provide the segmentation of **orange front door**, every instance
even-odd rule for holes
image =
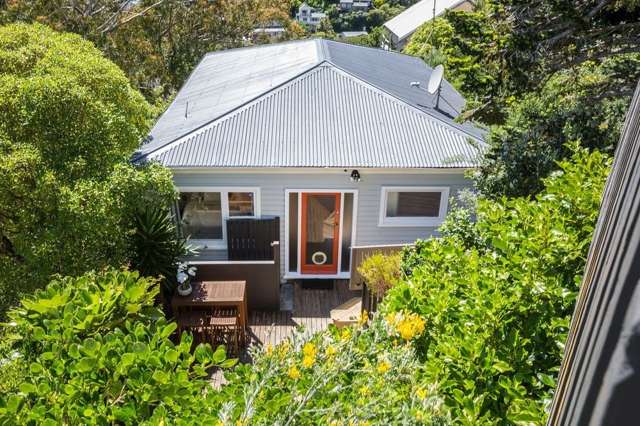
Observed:
[[[336,274],[338,269],[338,251],[340,232],[340,193],[302,193],[301,204],[301,273],[306,274]]]

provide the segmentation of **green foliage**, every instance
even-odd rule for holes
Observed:
[[[503,195],[519,196],[537,193],[543,188],[542,179],[558,167],[556,162],[570,155],[569,142],[578,141],[584,147],[612,152],[617,144],[629,101],[627,96],[608,96],[608,91],[622,80],[626,80],[631,75],[640,73],[640,59],[634,55],[605,60],[602,64],[586,63],[576,69],[568,70],[554,74],[540,90],[524,96],[521,100],[510,105],[505,124],[492,128],[487,139],[491,147],[485,154],[481,169],[473,175],[478,188],[485,196],[496,197]]]
[[[58,34],[43,26],[11,25],[0,28],[0,132],[18,147],[33,147],[39,154],[44,166],[53,171],[58,179],[69,182],[84,178],[103,177],[110,172],[113,163],[128,157],[138,146],[141,139],[146,135],[148,120],[152,117],[150,108],[139,93],[131,88],[125,75],[89,43],[72,34]]]
[[[419,56],[432,65],[443,63],[447,79],[468,99],[466,110],[459,119],[472,118],[494,127],[488,136],[490,146],[480,173],[474,177],[481,193],[488,197],[532,195],[542,190],[542,179],[558,168],[556,162],[569,156],[568,142],[579,141],[587,148],[612,152],[619,137],[619,132],[630,97],[640,76],[640,63],[637,57],[637,39],[623,29],[630,25],[637,25],[640,13],[635,2],[606,2],[586,1],[577,6],[569,3],[545,0],[525,1],[492,1],[478,2],[473,12],[449,12],[423,26],[413,36],[404,51]]]
[[[180,258],[193,252],[185,239],[179,236],[173,219],[165,209],[153,208],[144,208],[135,212],[133,220],[135,231],[131,238],[132,244],[131,248],[132,252],[131,267],[143,276],[161,278],[170,295],[178,284],[175,279],[176,273],[176,265]]]
[[[498,94],[503,85],[505,66],[501,52],[509,38],[508,26],[493,17],[488,7],[471,12],[447,12],[442,16],[426,23],[416,31],[405,48],[404,53],[422,57],[431,66],[444,64],[446,79],[463,94],[469,103],[468,110],[478,107]],[[499,121],[500,111],[484,111],[483,120],[490,122]]]
[[[140,278],[137,273],[109,271],[53,281],[47,288],[23,300],[22,306],[9,312],[10,321],[4,330],[0,369],[0,378],[12,377],[13,381],[5,385],[0,400],[0,423],[7,424],[129,424],[172,422],[187,424],[197,418],[212,419],[213,414],[203,402],[207,392],[206,369],[214,365],[229,366],[234,362],[226,360],[223,347],[213,351],[209,345],[199,345],[191,355],[192,337],[185,333],[177,345],[169,339],[177,324],[167,322],[152,305],[158,287],[153,280]]]
[[[522,198],[478,201],[476,233],[487,243],[486,247],[470,245],[457,235],[419,242],[414,249],[404,255],[411,277],[388,292],[382,309],[390,312],[408,309],[422,316],[427,322],[426,333],[418,350],[425,363],[426,381],[437,385],[435,391],[443,397],[452,417],[462,424],[543,424],[546,407],[551,397],[590,241],[598,213],[602,189],[609,170],[610,160],[602,154],[579,149],[570,160],[561,162],[561,170],[545,180],[545,190],[534,199]]]
[[[401,264],[402,256],[399,254],[386,255],[381,253],[374,253],[363,260],[358,268],[358,272],[362,275],[368,287],[380,298],[401,279]]]
[[[0,182],[0,315],[23,294],[45,285],[53,274],[76,275],[89,270],[126,264],[129,260],[129,236],[134,227],[131,218],[138,207],[166,206],[175,197],[170,171],[155,165],[135,167],[128,160],[146,131],[151,109],[142,96],[130,87],[124,74],[89,43],[74,35],[59,34],[42,25],[17,24],[0,27]]]
[[[124,70],[132,85],[143,93],[152,102],[160,106],[174,94],[201,58],[210,51],[243,45],[250,36],[254,27],[274,21],[280,22],[286,27],[289,20],[288,12],[289,2],[285,0],[228,0],[160,1],[150,0],[130,1],[125,4],[122,0],[100,0],[78,3],[74,0],[12,0],[0,9],[0,23],[29,22],[40,22],[57,30],[75,33],[94,43],[106,56]]]
[[[327,331],[310,336],[301,334],[274,348],[255,349],[252,353],[254,364],[240,366],[226,375],[227,383],[214,398],[224,424],[243,424],[260,425],[283,424],[363,425],[374,424],[448,424],[450,420],[441,399],[423,379],[424,371],[413,349],[414,339],[405,342],[394,326],[377,316],[366,329],[361,327],[338,329],[332,327]]]
[[[477,195],[469,190],[464,190],[459,192],[457,199],[451,201],[451,208],[439,230],[443,238],[457,238],[468,248],[476,247],[479,248],[486,246],[486,243],[475,225],[477,202]]]

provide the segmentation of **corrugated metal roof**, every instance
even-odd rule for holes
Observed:
[[[140,154],[145,155],[221,117],[324,62],[329,62],[343,69],[418,108],[452,122],[447,116],[456,117],[465,105],[464,98],[445,80],[442,85],[440,106],[444,114],[434,109],[435,97],[410,86],[410,82],[419,81],[425,87],[432,71],[421,59],[407,55],[326,40],[304,40],[216,52],[206,55],[193,72],[165,113],[160,117],[151,131],[147,141],[140,149]]]
[[[384,26],[398,37],[399,40],[402,40],[417,30],[422,25],[433,18],[434,14],[434,1],[435,3],[435,17],[441,15],[446,10],[454,8],[466,0],[422,0],[385,23]]]
[[[266,94],[184,137],[149,153],[145,158],[158,161],[171,168],[196,167],[326,167],[417,168],[468,167],[476,165],[478,150],[468,140],[481,143],[480,138],[461,127],[410,104],[391,93],[387,92],[328,62],[324,62]]]
[[[147,148],[154,148],[170,142],[223,115],[270,90],[316,65],[320,61],[319,51],[313,43],[286,43],[267,45],[268,49],[263,47],[234,49],[211,53],[205,56],[182,87],[175,99],[166,111],[158,120],[151,131]]]

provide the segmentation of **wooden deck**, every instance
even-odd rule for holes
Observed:
[[[334,288],[330,290],[322,289],[313,289],[303,288],[299,282],[293,283],[293,311],[250,311],[249,322],[251,344],[265,345],[270,344],[274,346],[286,339],[299,327],[303,327],[306,332],[313,333],[326,329],[331,322],[330,311],[353,297],[360,297],[361,291],[349,291],[347,281],[335,281]]]
[[[302,326],[307,333],[314,333],[326,329],[331,322],[330,311],[354,297],[361,297],[362,292],[349,290],[347,281],[336,281],[332,290],[303,288],[299,281],[293,284],[293,305],[291,310],[269,311],[249,311],[249,331],[250,345],[263,345],[270,344],[274,346],[289,338],[298,327]],[[211,384],[215,387],[222,386],[225,382],[222,371],[215,368],[211,373]],[[246,350],[239,354],[240,363],[252,363],[250,356]]]

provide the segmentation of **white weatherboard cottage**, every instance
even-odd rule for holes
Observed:
[[[138,161],[157,161],[171,169],[181,194],[177,212],[185,235],[203,248],[202,261],[228,262],[225,221],[243,218],[280,217],[280,270],[282,279],[327,278],[348,278],[351,266],[351,247],[407,243],[433,235],[448,210],[448,198],[469,185],[463,173],[476,165],[483,132],[472,126],[453,122],[464,106],[464,98],[444,80],[438,101],[413,82],[426,86],[432,71],[418,58],[387,51],[322,40],[305,40],[210,53],[201,61],[166,112],[160,118],[139,153]]]

